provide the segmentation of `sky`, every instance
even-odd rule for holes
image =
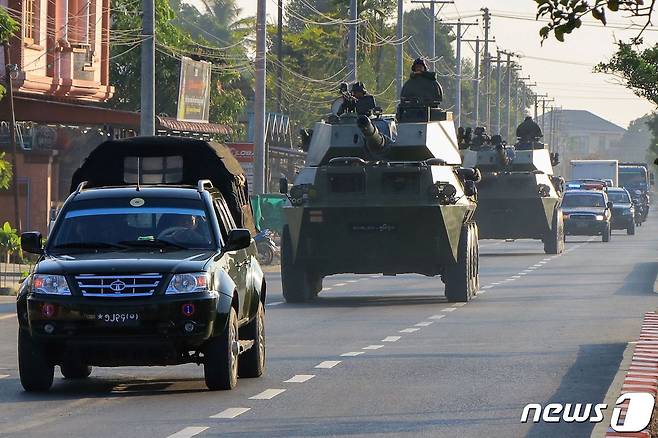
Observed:
[[[522,76],[529,76],[538,85],[534,88],[538,94],[546,94],[555,99],[554,105],[567,109],[581,109],[588,110],[623,127],[627,127],[629,122],[656,109],[654,104],[645,99],[637,97],[610,75],[592,73],[592,67],[599,62],[608,60],[615,51],[615,41],[629,39],[638,33],[634,30],[624,30],[601,27],[582,27],[567,37],[564,43],[557,42],[553,37],[542,44],[538,33],[543,24],[534,21],[536,9],[534,0],[455,0],[455,4],[444,6],[438,17],[451,21],[461,17],[468,21],[476,20],[481,13],[479,8],[488,7],[493,16],[491,22],[491,33],[496,39],[495,46],[521,55]],[[237,0],[244,15],[256,15],[256,0]],[[643,36],[646,45],[658,43],[658,27],[651,27]],[[268,17],[274,23],[276,15],[276,0],[267,0]],[[470,27],[466,35],[466,39],[484,36],[480,27]],[[619,15],[609,15],[608,20],[610,24],[630,22]],[[462,48],[463,57],[475,57],[472,48],[467,45]],[[409,0],[405,0],[405,10],[418,7]],[[509,19],[501,16],[515,16],[523,19]]]

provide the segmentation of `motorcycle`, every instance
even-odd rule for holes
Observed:
[[[647,195],[643,193],[639,190],[635,190],[633,194],[633,203],[635,206],[635,220],[637,225],[641,226],[642,223],[646,221],[648,216],[649,210],[649,206],[648,199]]]
[[[269,229],[262,229],[254,238],[258,253],[258,262],[264,265],[269,265],[273,263],[274,259],[280,255],[280,249],[274,240],[275,236],[275,233]]]

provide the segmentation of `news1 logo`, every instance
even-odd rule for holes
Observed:
[[[539,404],[531,403],[524,407],[521,418],[521,423],[534,422],[557,423],[561,422],[570,423],[600,423],[604,418],[603,411],[607,409],[608,404],[577,403],[573,404],[551,403],[543,407]],[[611,419],[611,428],[616,432],[639,432],[647,428],[650,423],[655,403],[655,399],[653,395],[646,393],[624,393],[616,400]],[[619,406],[627,401],[629,402],[625,417],[621,418],[622,410]]]

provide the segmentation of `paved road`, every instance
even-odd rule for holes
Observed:
[[[593,425],[520,424],[519,418],[526,403],[573,402],[601,403],[616,373],[628,342],[637,338],[643,313],[658,307],[654,286],[658,265],[658,220],[653,219],[633,237],[618,232],[607,245],[598,239],[570,238],[564,256],[544,256],[540,242],[481,242],[482,294],[463,307],[445,302],[441,280],[411,275],[394,277],[345,275],[327,278],[320,300],[310,305],[283,305],[279,274],[268,274],[269,290],[267,311],[268,371],[262,379],[241,380],[236,390],[229,392],[206,392],[200,367],[194,365],[174,367],[98,369],[84,383],[57,379],[51,393],[40,395],[22,393],[18,379],[15,348],[16,322],[9,305],[0,303],[0,435],[28,437],[153,437],[258,436],[410,436],[445,437],[589,436]]]

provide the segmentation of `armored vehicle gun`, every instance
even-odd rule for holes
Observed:
[[[371,98],[363,105],[353,105],[353,110],[340,114],[336,112],[314,126],[309,141],[306,167],[301,170],[289,192],[291,206],[285,209],[288,221],[282,235],[282,278],[284,298],[289,302],[302,302],[314,298],[321,291],[323,277],[339,273],[388,274],[416,273],[432,276],[441,275],[449,301],[468,301],[478,290],[478,230],[473,218],[475,209],[477,171],[462,168],[451,114],[439,109],[437,102],[403,101],[396,116],[382,115]]]
[[[553,175],[553,166],[557,165],[558,155],[549,153],[546,145],[534,139],[529,141],[520,141],[514,146],[508,146],[495,138],[482,140],[482,136],[477,136],[466,144],[463,151],[464,165],[477,168],[481,173],[482,179],[478,186],[478,208],[474,217],[480,229],[480,239],[518,239],[522,238],[539,239],[543,241],[545,253],[558,254],[564,250],[564,235],[561,203],[563,180],[559,177]]]

